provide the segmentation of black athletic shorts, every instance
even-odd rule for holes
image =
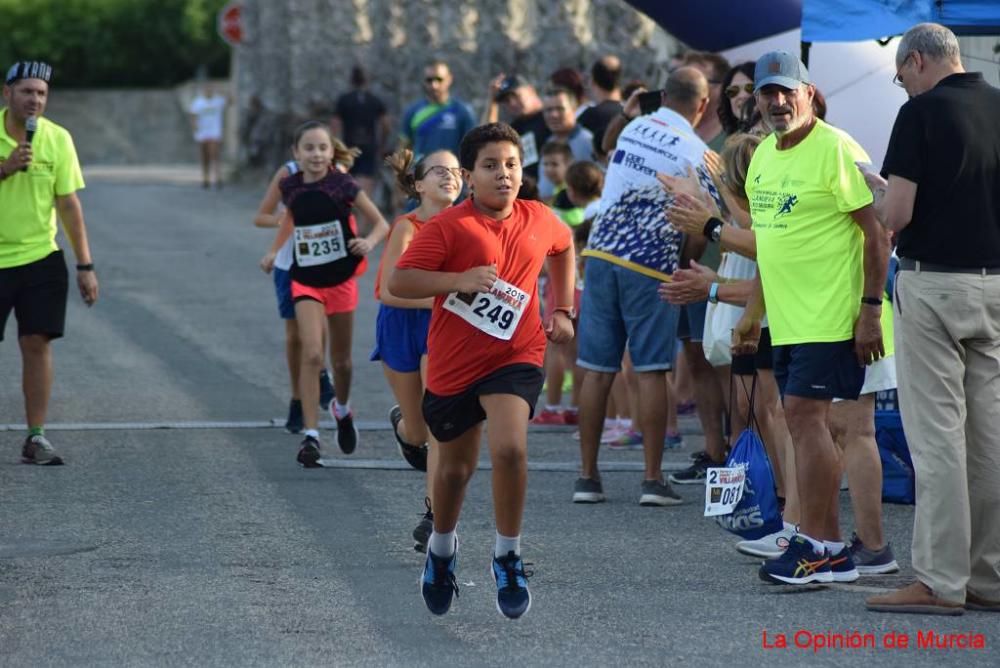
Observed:
[[[515,364],[501,368],[473,383],[460,394],[442,397],[425,390],[422,406],[424,419],[434,437],[440,442],[453,441],[486,418],[486,414],[479,401],[480,395],[497,394],[508,394],[521,397],[528,403],[531,418],[544,382],[544,375],[540,367],[527,364]]]
[[[377,174],[380,163],[375,145],[357,146],[362,152],[354,161],[350,174],[354,176],[360,176],[373,177]]]
[[[730,372],[734,375],[747,376],[753,376],[756,369],[773,369],[774,364],[773,353],[769,328],[762,329],[757,352],[752,354],[733,355]]]
[[[855,356],[853,339],[830,343],[806,343],[774,346],[774,374],[781,396],[790,395],[806,398],[858,400],[865,379],[866,367],[859,365]]]
[[[18,337],[41,334],[53,339],[61,337],[64,332],[68,287],[68,273],[62,250],[57,250],[40,260],[22,266],[0,269],[0,341],[3,337],[9,313],[13,310],[18,324]]]

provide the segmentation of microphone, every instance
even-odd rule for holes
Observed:
[[[26,137],[27,143],[31,144],[37,128],[37,118],[34,116],[29,116],[26,120],[25,124],[26,132]],[[26,165],[20,169],[25,172],[28,170],[28,166]]]

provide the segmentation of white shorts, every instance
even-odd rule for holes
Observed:
[[[894,354],[873,363],[867,367],[863,386],[860,392],[861,396],[897,388],[896,368]],[[842,400],[834,398],[834,403]]]

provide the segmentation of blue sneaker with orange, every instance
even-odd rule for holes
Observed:
[[[530,575],[525,572],[522,560],[515,552],[509,551],[505,557],[494,558],[492,565],[492,571],[498,588],[496,606],[499,612],[509,619],[517,619],[529,611],[531,604],[531,597],[527,587],[527,579]]]
[[[846,546],[838,552],[834,554],[830,553],[830,566],[834,582],[854,582],[860,578],[860,572],[856,569],[849,546]]]
[[[759,571],[759,577],[766,582],[777,584],[789,584],[800,585],[814,583],[829,583],[835,581],[831,570],[829,553],[826,549],[821,555],[816,553],[811,543],[800,535],[796,535],[790,541],[788,547],[781,556],[764,561]]]

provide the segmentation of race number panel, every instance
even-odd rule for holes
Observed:
[[[301,267],[307,267],[327,264],[343,258],[348,255],[341,222],[336,220],[320,224],[294,228],[294,247],[296,263]]]
[[[502,340],[510,340],[527,308],[530,298],[529,294],[498,278],[489,292],[471,294],[454,292],[449,294],[444,301],[444,309],[457,315],[473,326],[485,333]]]
[[[716,467],[707,469],[705,488],[705,517],[732,514],[743,495],[746,472],[744,466],[734,467]]]

